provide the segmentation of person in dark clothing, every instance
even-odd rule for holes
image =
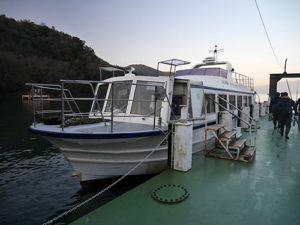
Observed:
[[[299,97],[296,103],[296,109],[298,114],[297,118],[298,130],[300,133],[300,99]]]
[[[296,114],[297,114],[296,105],[294,101],[288,97],[287,91],[286,93],[285,91],[282,95],[281,99],[278,101],[277,106],[279,114],[281,128],[280,126],[280,132],[283,137],[284,128],[286,127],[285,132],[285,138],[288,139],[289,139],[288,135],[291,127],[292,117],[292,113],[294,109],[295,113]]]
[[[272,114],[273,118],[274,130],[276,129],[278,123],[278,128],[280,128],[279,115],[277,104],[279,102],[280,98],[280,94],[279,92],[275,92],[277,93],[271,98],[270,107],[269,109]]]

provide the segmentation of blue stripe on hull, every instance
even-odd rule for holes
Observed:
[[[40,130],[35,129],[31,127],[28,127],[29,131],[35,134],[41,135],[42,136],[46,136],[59,138],[63,138],[84,139],[107,139],[128,138],[136,138],[140,137],[153,136],[161,135],[164,133],[161,131],[150,131],[142,132],[122,133],[112,133],[92,134],[72,133],[59,132],[55,132]],[[206,125],[204,124],[200,124],[202,125],[194,125],[193,130],[197,129],[202,128]],[[207,125],[212,125],[216,123],[216,121],[211,122],[207,123]]]

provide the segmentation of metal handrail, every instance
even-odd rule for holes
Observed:
[[[234,107],[234,108],[238,110],[238,112],[239,112],[255,122],[255,147],[256,145],[256,137],[257,127],[257,123],[258,121],[254,119],[254,118],[249,115],[246,114],[241,110],[234,105],[230,103],[230,102],[219,96],[216,96],[226,102],[230,105]],[[252,124],[246,123],[248,125],[249,129],[249,134],[250,140],[249,142],[251,143],[249,143],[251,146],[252,138]],[[240,118],[238,117],[240,116],[234,115],[237,117],[244,122],[245,121]]]
[[[233,77],[233,81],[234,79],[236,83],[241,84],[250,88],[253,88],[254,86],[253,78],[250,77],[236,72],[232,72]]]
[[[247,124],[250,130],[249,131],[249,144],[251,147],[252,139],[252,125],[238,116],[239,115],[236,115],[229,110],[225,107],[211,98],[209,97],[207,97],[211,100],[216,104],[220,106],[226,111],[238,118],[246,124]],[[253,119],[255,122],[255,147],[256,145],[256,139],[257,125],[257,121]],[[228,101],[223,98],[219,96],[217,97],[221,98],[224,101],[230,104],[232,104],[228,102],[230,101]],[[237,110],[243,113],[240,109],[237,108]],[[246,114],[245,115],[249,117],[251,117]]]
[[[61,80],[61,85],[52,84],[30,83],[26,83],[26,85],[31,85],[33,94],[35,88],[40,89],[52,90],[61,92],[61,98],[48,98],[49,101],[61,101],[61,110],[60,108],[61,116],[61,127],[63,132],[65,125],[65,117],[78,116],[91,115],[89,111],[88,113],[81,112],[79,107],[76,101],[95,101],[101,113],[102,118],[106,126],[106,124],[102,110],[99,104],[99,101],[111,101],[111,132],[113,132],[113,125],[114,117],[120,117],[115,115],[114,114],[113,109],[113,105],[115,101],[124,101],[131,102],[129,101],[144,102],[154,102],[154,112],[147,115],[139,115],[141,116],[133,115],[128,116],[122,115],[122,117],[142,117],[144,118],[153,115],[153,129],[155,129],[156,117],[156,111],[162,108],[156,109],[156,104],[158,100],[161,102],[167,102],[171,108],[171,104],[167,95],[166,90],[164,86],[152,84],[129,83],[127,82],[105,81],[97,81],[75,80]],[[156,96],[154,100],[145,100],[123,99],[115,99],[113,95],[113,88],[114,84],[131,85],[150,86],[155,87],[155,96]],[[74,84],[85,84],[90,85],[93,93],[94,98],[74,98],[70,90],[63,87],[65,83]],[[111,93],[112,91],[111,99],[103,98],[105,99],[98,99],[96,93],[92,84],[100,84],[98,83],[105,84],[111,84]],[[158,87],[164,89],[163,95],[162,99],[157,99],[157,91]],[[69,108],[72,113],[65,113],[65,101]],[[70,102],[73,102],[78,112],[79,113],[75,113],[70,104]],[[35,109],[33,103],[34,119],[34,127],[36,124],[36,118]],[[37,99],[33,97],[33,101]],[[42,112],[37,114],[44,114]],[[165,98],[168,100],[163,100]]]
[[[241,112],[243,111],[239,109],[239,108],[232,104],[228,101],[220,96],[217,96],[217,97],[226,102],[231,106],[232,106],[240,112],[246,116],[250,118],[249,119],[253,120],[257,122],[254,118],[248,115],[243,112]]]

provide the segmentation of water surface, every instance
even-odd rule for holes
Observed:
[[[0,224],[5,225],[26,224],[30,225],[41,224],[52,218],[73,207],[109,185],[112,181],[100,184],[87,188],[82,188],[79,183],[76,177],[72,176],[73,171],[71,167],[60,152],[48,142],[36,135],[29,133],[27,129],[33,120],[32,111],[32,106],[30,101],[22,101],[20,95],[10,95],[8,96],[0,96],[0,200]],[[148,177],[134,177],[126,179],[98,198],[89,203],[86,207],[81,208],[70,215],[59,221],[59,224],[66,224],[86,213],[94,209],[148,179]],[[46,107],[48,102],[44,102]]]

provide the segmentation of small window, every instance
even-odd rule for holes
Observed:
[[[203,88],[200,86],[195,85],[191,85],[190,92],[192,107],[192,113],[194,118],[200,117],[202,113],[203,99]]]
[[[242,96],[237,96],[237,107],[240,108],[242,107]]]
[[[246,107],[248,106],[247,101],[247,96],[243,96],[243,106]]]
[[[218,101],[220,105],[219,106],[219,111],[225,111],[223,110],[227,109],[227,102],[226,103],[227,100],[227,95],[219,95],[220,97],[226,100],[226,101],[222,100],[223,99],[218,98]]]
[[[112,95],[111,94],[113,89],[113,112],[116,113],[126,113],[126,111],[128,103],[129,96],[131,88],[132,84],[131,86],[132,81],[121,81],[123,82],[116,83],[112,83],[109,95],[106,106],[105,111],[106,112],[111,112],[112,99]]]
[[[251,106],[252,104],[252,96],[248,96],[248,105]]]
[[[235,104],[236,100],[236,96],[232,95],[230,95],[229,98],[229,102],[231,105],[229,105],[229,107],[231,110],[235,109],[236,103]],[[235,106],[231,106],[233,105],[234,105]]]
[[[155,106],[156,108],[156,116],[160,115],[162,105],[164,89],[163,90],[164,83],[160,82],[140,81],[138,81],[136,87],[133,101],[131,110],[131,114],[148,115],[149,115],[153,116],[154,114]],[[155,104],[155,97],[158,93],[161,97],[160,96],[156,101],[156,107]]]
[[[95,115],[100,112],[103,108],[104,104],[104,100],[105,100],[108,88],[108,83],[104,83],[104,84],[99,85],[97,92],[97,98],[96,98],[94,103],[93,104],[93,109],[92,111],[94,114]]]
[[[215,105],[215,94],[205,94],[205,102],[206,106],[207,114],[211,113],[215,113],[216,112]],[[202,111],[203,113],[205,112],[204,109],[204,105],[203,103],[203,107]]]

